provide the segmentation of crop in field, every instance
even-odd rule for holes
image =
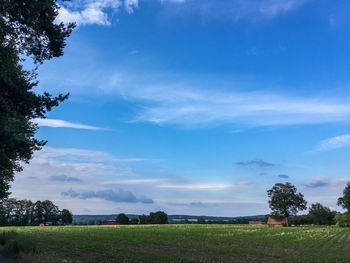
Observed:
[[[34,262],[333,262],[350,262],[350,229],[333,227],[307,227],[269,228],[265,226],[229,225],[139,225],[135,226],[70,226],[48,227],[3,227],[0,231],[15,231],[18,235],[22,235],[36,243],[38,253],[31,256]]]

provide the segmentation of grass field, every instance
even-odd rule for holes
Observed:
[[[18,233],[17,238],[35,243],[37,252],[30,256],[25,257],[35,262],[150,262],[333,262],[350,262],[350,229],[333,227],[302,227],[280,228],[269,228],[265,226],[231,225],[150,225],[146,226],[83,226],[51,227],[6,227],[0,228],[0,233],[6,231],[14,231]]]

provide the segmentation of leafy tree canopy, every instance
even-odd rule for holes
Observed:
[[[307,210],[306,204],[308,203],[304,200],[304,196],[300,193],[297,193],[297,190],[295,186],[288,182],[284,184],[280,183],[276,183],[270,190],[267,191],[269,199],[269,205],[272,211],[272,214],[278,216],[283,216],[288,217],[292,215],[296,215],[299,210]]]
[[[31,121],[35,118],[45,118],[45,114],[69,96],[60,94],[56,98],[46,92],[40,95],[33,92],[33,88],[37,86],[36,75],[36,67],[32,72],[24,70],[21,64],[25,56],[33,58],[35,64],[39,64],[46,60],[56,57],[62,56],[66,40],[74,27],[74,23],[66,26],[62,23],[58,24],[54,22],[58,14],[59,6],[55,0],[23,0],[19,1],[3,0],[0,3],[0,199],[5,198],[9,195],[9,184],[13,181],[15,172],[22,171],[21,163],[28,163],[32,156],[34,151],[41,149],[45,142],[33,138],[38,127]]]
[[[343,197],[340,197],[338,200],[337,204],[348,211],[350,214],[350,182],[348,182],[346,187],[345,188],[343,192]]]
[[[144,215],[140,215],[139,218],[140,225],[141,224],[146,224],[147,222],[147,216],[143,214]]]
[[[339,227],[350,227],[350,213],[346,213],[342,214],[338,213],[337,215],[336,213],[335,220],[336,222]]]
[[[332,210],[327,207],[326,207],[319,203],[315,203],[317,204],[312,204],[310,208],[309,209],[309,216],[311,217],[313,224],[320,225],[330,225],[334,224],[334,218],[336,214],[336,212],[334,211],[330,211]]]
[[[122,225],[126,225],[129,224],[129,220],[128,215],[127,217],[124,213],[120,213],[117,217],[116,219],[116,223],[118,223]]]
[[[159,211],[155,212],[151,212],[149,216],[147,218],[147,223],[152,224],[168,224],[168,217],[166,213],[162,211]]]
[[[65,209],[64,208],[61,212],[61,216],[62,224],[66,225],[67,224],[72,224],[73,219],[73,215],[72,214],[69,210]]]
[[[33,202],[29,200],[17,200],[13,198],[3,199],[0,202],[0,226],[27,226],[32,225],[37,226],[40,224],[46,224],[48,223],[53,225],[70,224],[71,222],[67,222],[67,217],[65,216],[68,212],[70,214],[70,218],[72,218],[72,215],[70,211],[66,209],[60,211],[57,206],[50,201],[49,200]]]

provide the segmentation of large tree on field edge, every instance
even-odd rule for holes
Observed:
[[[23,163],[28,163],[35,151],[40,149],[47,142],[34,139],[38,127],[31,121],[35,118],[45,118],[45,114],[68,97],[68,94],[55,97],[46,92],[42,94],[36,94],[33,90],[37,85],[35,69],[28,71],[24,70],[21,63],[24,57],[31,57],[36,65],[52,58],[62,56],[66,39],[74,28],[74,24],[65,25],[53,23],[58,14],[59,6],[55,0],[23,0],[19,1],[9,0],[1,0],[0,5],[0,200],[8,196],[10,184],[13,180],[15,172],[21,171]]]
[[[307,210],[306,204],[308,203],[304,200],[304,196],[300,193],[297,193],[297,190],[295,186],[288,182],[284,184],[282,183],[276,183],[271,189],[267,191],[268,197],[270,198],[269,203],[273,215],[280,216],[288,217],[296,214],[301,210]]]
[[[340,206],[348,211],[349,214],[350,212],[350,182],[348,182],[344,190],[343,191],[343,196],[339,198],[338,199],[337,205]]]

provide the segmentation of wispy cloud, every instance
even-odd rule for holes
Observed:
[[[218,1],[208,0],[161,0],[165,2],[182,3],[182,5],[178,5],[175,14],[198,13],[205,19],[213,19],[237,21],[239,20],[246,19],[256,20],[260,18],[273,18],[279,15],[293,11],[311,0],[283,0],[285,1],[277,0],[222,0]],[[184,11],[182,13],[178,12],[182,10]]]
[[[125,9],[129,14],[130,14],[134,12],[134,9],[138,7],[138,0],[126,0],[124,1]]]
[[[264,176],[269,174],[265,172],[261,172],[257,175]]]
[[[83,163],[81,162],[98,163],[125,163],[145,161],[149,161],[152,159],[142,158],[118,158],[112,155],[102,151],[98,151],[82,149],[72,148],[62,148],[44,147],[42,150],[36,153],[36,157],[43,159],[61,161],[76,162]]]
[[[117,93],[125,100],[137,102],[139,111],[134,121],[149,122],[161,125],[168,124],[193,127],[198,126],[225,124],[252,126],[266,126],[312,124],[338,122],[348,122],[350,118],[350,102],[348,97],[336,98],[324,98],[316,96],[300,97],[269,92],[255,91],[244,92],[238,91],[247,86],[251,86],[251,83],[236,83],[231,80],[223,81],[213,79],[201,80],[191,79],[185,76],[170,76],[166,75],[158,76],[138,76],[138,78],[125,74],[112,74],[107,82],[100,85],[104,92]]]
[[[260,159],[254,159],[256,160],[252,160],[246,161],[236,162],[236,165],[241,166],[251,166],[266,167],[270,167],[275,165],[273,164]]]
[[[139,202],[147,204],[150,204],[154,202],[152,199],[145,197],[141,197],[137,198],[133,193],[129,191],[125,191],[121,189],[115,190],[106,190],[94,191],[80,192],[82,193],[77,192],[72,189],[67,190],[69,191],[63,192],[62,191],[62,196],[66,197],[84,199],[88,199],[97,198],[109,201],[116,202],[136,203]]]
[[[163,7],[168,8],[172,15],[194,13],[199,13],[204,19],[228,19],[234,21],[245,19],[270,18],[293,11],[307,2],[312,0],[247,0],[243,1],[237,0],[222,0],[218,1],[210,0],[159,0]],[[95,24],[105,26],[111,26],[111,14],[119,12],[122,5],[127,13],[132,14],[139,6],[139,0],[72,0],[74,1],[62,4],[56,21],[66,23],[71,22],[75,22],[79,25],[84,25]],[[169,4],[176,4],[176,12],[173,5],[169,6]]]
[[[132,164],[141,160],[136,158],[118,158],[105,152],[99,151],[91,151],[82,149],[62,148],[54,148],[45,146],[42,150],[35,153],[34,157],[17,178],[15,185],[21,189],[34,188],[39,184],[41,189],[44,191],[55,189],[51,194],[63,191],[62,186],[66,187],[66,184],[54,184],[51,182],[78,183],[81,189],[96,187],[103,189],[107,188],[107,184],[101,184],[101,182],[113,180],[120,178],[125,181],[137,175],[134,173]],[[31,179],[36,179],[39,181],[34,185],[27,183]]]
[[[160,184],[155,186],[158,188],[169,189],[190,190],[219,190],[226,189],[232,186],[231,184]]]
[[[315,177],[308,180],[304,185],[309,188],[314,188],[333,187],[344,187],[350,180],[349,178],[334,178],[326,176],[317,176],[319,177]]]
[[[276,176],[283,179],[288,179],[291,177],[285,174],[280,174]]]
[[[338,136],[327,139],[322,141],[316,151],[321,151],[332,150],[346,147],[350,146],[350,134],[346,134],[344,135]]]
[[[41,119],[37,118],[32,121],[40,126],[56,128],[72,128],[77,129],[96,130],[106,130],[103,128],[82,124],[74,123],[62,120],[54,119]]]
[[[239,180],[235,182],[235,185],[240,186],[246,186],[254,184],[254,182],[249,180]]]
[[[163,179],[130,179],[128,180],[123,180],[107,181],[100,183],[103,185],[112,185],[114,184],[119,185],[117,184],[124,185],[130,185],[147,184],[152,184],[163,181]]]
[[[79,178],[71,176],[61,175],[57,175],[55,176],[51,176],[50,179],[51,181],[66,182],[75,182],[79,183],[83,182],[83,180]]]

